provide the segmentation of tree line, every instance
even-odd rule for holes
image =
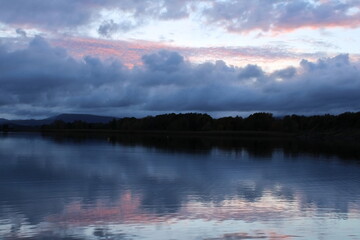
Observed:
[[[100,129],[126,131],[262,131],[285,132],[313,132],[330,131],[356,129],[360,129],[360,112],[348,112],[338,115],[329,115],[331,114],[310,116],[290,115],[283,117],[274,117],[272,113],[258,112],[244,118],[240,116],[232,117],[224,117],[216,119],[207,114],[193,113],[177,114],[173,113],[141,118],[130,117],[114,119],[107,123],[89,123],[82,121],[66,122],[59,120],[55,121],[51,124],[41,126],[41,130],[46,130],[55,129],[59,130],[64,129]]]

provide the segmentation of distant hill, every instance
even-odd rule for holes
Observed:
[[[33,127],[40,126],[46,124],[50,124],[58,120],[65,121],[63,122],[69,123],[77,121],[81,121],[89,123],[107,123],[114,119],[114,117],[102,116],[93,115],[87,114],[60,114],[60,115],[38,120],[33,119],[21,120],[14,120],[0,119],[0,124],[7,124],[21,126],[29,126]]]
[[[83,121],[89,123],[107,123],[112,120],[114,119],[114,117],[104,116],[93,115],[87,114],[60,114],[60,115],[50,118],[46,119],[49,120],[60,120],[66,122]]]
[[[6,124],[9,120],[1,118],[0,119],[0,124]]]

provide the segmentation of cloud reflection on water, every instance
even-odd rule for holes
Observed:
[[[160,223],[175,225],[188,220],[201,220],[211,222],[225,222],[231,220],[252,223],[282,221],[288,221],[310,217],[321,219],[347,219],[358,217],[360,208],[359,165],[352,162],[342,162],[334,158],[328,159],[306,155],[299,155],[291,157],[280,149],[266,148],[266,143],[258,141],[257,146],[264,146],[264,150],[270,154],[251,155],[248,149],[238,145],[236,151],[213,148],[206,150],[193,148],[194,152],[182,151],[163,151],[165,149],[137,144],[127,145],[122,143],[113,145],[99,139],[90,139],[76,143],[69,141],[55,142],[48,138],[22,135],[13,135],[0,138],[0,191],[4,193],[0,195],[0,235],[6,233],[9,239],[21,239],[21,233],[30,235],[45,231],[57,232],[63,229],[82,228],[114,224],[118,227],[122,225],[153,226]],[[19,238],[11,238],[13,233]]]

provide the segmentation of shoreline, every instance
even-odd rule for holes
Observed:
[[[127,135],[131,134],[140,135],[160,135],[167,136],[165,135],[178,136],[200,136],[220,136],[241,137],[281,137],[279,138],[288,137],[294,137],[297,135],[293,133],[274,132],[268,131],[173,131],[151,130],[146,131],[142,130],[121,130],[99,129],[48,129],[44,130],[30,129],[25,130],[15,130],[7,131],[7,133],[17,132],[42,133],[68,134],[117,134],[115,135],[123,134]]]
[[[306,135],[271,132],[243,131],[197,131],[193,132],[189,131],[127,131],[72,129],[73,130],[19,131],[8,132],[9,135],[33,134],[52,139],[58,142],[62,142],[67,141],[77,143],[89,140],[97,139],[108,142],[112,144],[120,144],[136,146],[154,147],[168,151],[179,152],[209,151],[214,147],[220,149],[239,151],[239,149],[245,149],[252,154],[259,154],[264,157],[270,155],[277,149],[283,149],[284,153],[296,156],[303,153],[316,155],[321,154],[327,157],[336,156],[344,159],[360,161],[360,141],[355,141],[350,136],[345,137],[335,133],[331,135]],[[4,132],[3,136],[8,136]]]
[[[218,137],[241,138],[274,138],[287,139],[302,140],[337,141],[341,142],[354,141],[360,141],[360,131],[357,129],[352,129],[337,131],[327,131],[321,132],[317,131],[307,132],[285,132],[263,131],[174,131],[152,130],[123,130],[101,129],[26,129],[21,130],[1,131],[1,133],[22,132],[52,134],[66,134],[75,135],[79,134],[88,135],[134,135],[173,136],[196,137]]]

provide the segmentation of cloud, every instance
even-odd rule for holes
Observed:
[[[30,27],[57,31],[64,29],[77,27],[95,23],[100,19],[105,19],[98,29],[100,34],[107,37],[118,30],[127,31],[140,25],[148,23],[148,19],[157,20],[173,20],[197,16],[204,20],[206,24],[216,25],[224,28],[232,32],[248,32],[256,29],[264,31],[292,31],[304,27],[320,29],[334,27],[356,28],[360,23],[360,5],[358,1],[352,0],[333,0],[327,1],[317,0],[313,1],[305,0],[294,1],[284,0],[271,1],[265,0],[256,0],[252,1],[242,0],[216,0],[212,1],[202,0],[198,1],[190,0],[164,0],[154,1],[146,0],[142,1],[126,0],[121,1],[111,0],[96,1],[98,0],[80,1],[65,0],[59,1],[50,1],[34,0],[30,2],[19,0],[0,0],[1,7],[0,12],[0,22],[25,28]],[[104,11],[117,12],[119,16],[126,16],[127,21],[117,22],[102,15]]]
[[[359,62],[352,62],[347,54],[341,55],[331,58],[323,58],[316,61],[302,60],[299,68],[289,67],[271,72],[267,72],[258,65],[250,64],[243,67],[231,66],[220,60],[213,63],[209,62],[195,64],[177,52],[164,50],[142,56],[142,64],[129,68],[114,59],[103,60],[96,57],[86,56],[79,60],[72,57],[62,48],[51,46],[44,38],[35,37],[26,48],[12,51],[0,46],[0,85],[0,110],[5,114],[20,116],[24,112],[43,113],[48,111],[49,115],[54,112],[84,112],[101,114],[120,115],[126,112],[134,115],[165,112],[198,111],[205,112],[237,112],[270,111],[278,113],[307,113],[311,114],[329,112],[356,111],[360,110],[360,77]]]
[[[17,30],[16,28],[16,33],[22,37],[27,37],[27,35],[26,31],[22,30],[24,29],[19,28]]]
[[[2,138],[0,149],[0,178],[4,183],[19,183],[16,188],[9,184],[0,184],[0,190],[8,194],[0,194],[0,218],[16,223],[21,219],[34,226],[45,222],[70,222],[76,225],[97,225],[102,218],[112,222],[125,223],[150,223],[164,218],[191,219],[213,220],[219,223],[223,220],[262,221],[266,219],[287,221],[291,217],[298,218],[306,207],[310,218],[318,214],[318,210],[331,209],[331,217],[344,217],[358,214],[360,189],[353,176],[358,176],[358,167],[354,167],[356,163],[351,161],[341,164],[333,158],[334,164],[324,161],[319,161],[314,164],[314,159],[326,159],[330,156],[325,153],[315,157],[298,153],[300,148],[309,150],[311,143],[303,144],[278,141],[238,140],[234,146],[231,141],[219,141],[180,137],[168,139],[165,144],[162,137],[149,136],[119,136],[111,141],[126,150],[133,148],[158,150],[150,154],[146,151],[139,151],[135,158],[132,151],[120,151],[116,148],[107,146],[107,142],[97,139],[66,138],[59,136],[45,136],[29,146],[28,136],[22,136]],[[309,188],[308,182],[302,180],[306,177],[312,179],[314,188]],[[21,212],[24,218],[13,218],[14,214]],[[219,161],[218,153],[228,156]],[[195,195],[199,197],[195,203],[190,197]],[[214,153],[211,147],[217,147],[218,152]],[[49,201],[48,196],[52,196],[54,201]],[[61,224],[50,224],[56,228]],[[94,142],[98,148],[94,152]],[[276,165],[271,159],[277,159]],[[334,180],[334,176],[343,176]],[[298,169],[295,175],[293,169]],[[239,157],[238,152],[244,153]],[[44,181],[48,187],[44,188]],[[13,208],[6,208],[12,204]],[[14,198],[18,199],[15,205]]]
[[[153,54],[145,55],[141,58],[146,66],[152,71],[163,71],[169,73],[176,71],[184,64],[184,59],[179,53],[162,50],[157,53]]]
[[[0,19],[3,23],[14,24],[33,25],[37,27],[47,27],[51,28],[66,27],[70,27],[84,24],[88,22],[93,14],[93,8],[97,6],[96,1],[92,0],[86,2],[82,1],[73,1],[69,0],[61,1],[49,1],[35,0],[30,2],[28,1],[17,0],[11,1],[1,0]],[[107,0],[103,2],[108,5],[110,1]]]
[[[142,56],[166,49],[170,51],[175,51],[193,62],[203,62],[207,60],[215,61],[221,59],[229,63],[238,65],[255,64],[283,66],[287,66],[290,62],[294,64],[298,63],[299,59],[304,58],[314,59],[325,56],[326,54],[317,52],[315,53],[303,53],[295,52],[290,49],[266,46],[258,47],[241,46],[233,47],[182,47],[164,43],[145,41],[129,41],[111,40],[84,38],[67,38],[53,40],[50,42],[56,46],[62,47],[67,49],[71,55],[80,58],[87,55],[91,55],[99,57],[103,59],[114,57],[119,59],[127,66],[142,65]]]
[[[312,1],[306,0],[292,1],[286,0],[270,1],[266,0],[244,1],[239,1],[231,0],[229,1],[216,1],[212,2],[211,6],[204,10],[204,15],[208,23],[217,25],[223,27],[232,32],[248,32],[253,30],[272,31],[282,32],[283,31],[291,31],[305,27],[318,29],[335,27],[354,28],[360,25],[360,2],[350,0],[342,1],[336,0],[324,1],[318,0]]]
[[[136,27],[136,25],[139,25],[139,23],[136,24],[129,21],[124,21],[119,23],[115,23],[112,19],[108,21],[105,21],[100,25],[98,29],[98,33],[102,36],[110,38],[108,37],[110,37],[114,34],[121,31],[123,32],[128,31]]]
[[[261,231],[257,232],[255,233],[257,234],[251,235],[248,233],[242,233],[244,232],[238,233],[230,233],[224,234],[219,237],[213,238],[207,238],[203,240],[230,240],[228,239],[235,240],[254,239],[288,239],[290,240],[298,237],[300,236],[289,235],[285,235],[279,234],[275,232],[270,232],[272,233],[267,234],[264,232]],[[271,235],[269,236],[266,235]]]
[[[239,74],[239,78],[242,79],[257,78],[255,79],[261,78],[264,74],[263,70],[258,66],[256,65],[247,65],[246,67],[241,70]]]
[[[77,61],[70,57],[64,49],[51,47],[42,37],[35,37],[26,49],[19,50],[12,52],[0,51],[0,68],[3,73],[0,78],[1,86],[1,93],[7,95],[12,101],[12,105],[23,104],[27,104],[30,106],[54,107],[62,104],[67,101],[67,97],[76,98],[73,94],[79,94],[85,97],[87,92],[95,88],[101,89],[104,84],[108,84],[115,80],[121,80],[123,72],[121,63],[114,61],[110,62],[102,61],[96,58],[86,57],[81,61]]]
[[[65,0],[59,1],[46,1],[38,0],[28,1],[16,0],[10,1],[4,0],[0,0],[0,21],[7,24],[29,26],[36,28],[44,28],[51,31],[57,31],[63,28],[72,28],[88,24],[94,22],[101,17],[101,11],[105,10],[112,11],[119,11],[130,15],[137,22],[142,22],[145,18],[166,19],[176,19],[186,17],[189,13],[188,3],[192,0],[168,0],[152,1],[148,0],[142,1],[124,0],[120,1],[114,0],[106,0],[100,1],[96,0],[82,1]],[[100,33],[108,33],[108,29],[114,30],[115,24],[110,21],[102,24],[99,29]],[[117,26],[123,30],[125,30],[138,25],[128,24],[125,22]]]
[[[288,80],[295,76],[297,71],[295,67],[289,67],[284,69],[275,71],[272,73],[272,77],[274,77],[281,80]]]
[[[98,33],[103,36],[108,37],[113,33],[118,31],[120,27],[118,24],[117,24],[112,20],[104,22],[99,26],[98,31]]]

